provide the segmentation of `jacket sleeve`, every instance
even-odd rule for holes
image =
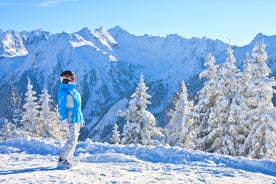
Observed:
[[[72,122],[75,123],[81,123],[85,120],[83,120],[83,115],[81,109],[81,97],[78,91],[77,90],[73,90],[72,93],[72,94],[74,101],[74,108],[72,118]]]
[[[66,111],[66,96],[67,96],[65,92],[61,91],[59,91],[58,94],[58,108],[61,119],[61,120],[68,119],[68,115]]]

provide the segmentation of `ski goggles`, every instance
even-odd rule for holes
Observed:
[[[71,76],[60,76],[60,81],[63,82],[64,82],[64,80],[70,81],[70,82],[75,80],[75,76],[73,75]]]

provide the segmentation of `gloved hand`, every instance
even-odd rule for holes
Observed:
[[[65,119],[60,122],[62,122],[62,126],[64,130],[68,130],[69,128],[69,120],[67,119]]]
[[[81,127],[82,129],[85,125],[85,122],[83,122],[85,121],[81,122]]]

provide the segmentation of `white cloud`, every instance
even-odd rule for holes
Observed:
[[[69,2],[78,1],[76,0],[28,0],[23,2],[18,0],[10,1],[7,0],[5,1],[0,2],[0,7],[7,7],[24,6],[32,6],[45,7],[49,7],[57,5],[62,3]]]
[[[65,3],[63,2],[68,2],[77,1],[75,0],[46,0],[48,1],[44,1],[40,3],[37,3],[38,6],[43,7],[47,7],[54,6],[58,4]]]

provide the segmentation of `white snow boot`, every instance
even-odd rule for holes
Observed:
[[[67,159],[64,159],[60,156],[58,160],[58,168],[68,169],[72,167],[72,164],[70,162],[69,163]]]

